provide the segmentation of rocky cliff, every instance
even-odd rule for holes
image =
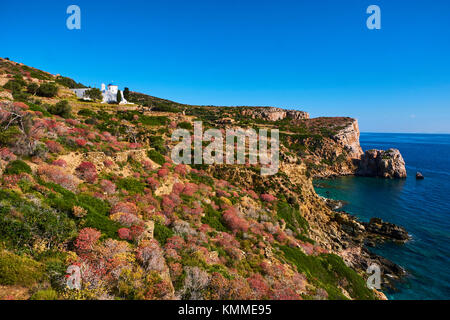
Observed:
[[[358,159],[362,156],[363,152],[359,140],[360,134],[358,122],[356,119],[352,119],[345,127],[341,129],[333,136],[333,140],[347,151],[348,151],[348,156],[353,159]]]

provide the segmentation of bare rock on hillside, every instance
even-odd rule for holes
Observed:
[[[244,116],[248,116],[254,119],[260,119],[270,121],[275,121],[282,120],[286,118],[290,119],[295,120],[309,119],[309,115],[307,112],[295,110],[287,110],[279,108],[271,107],[257,107],[253,108],[246,108],[240,113]]]

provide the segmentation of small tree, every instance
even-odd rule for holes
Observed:
[[[122,101],[121,91],[119,90],[118,90],[117,95],[117,100],[116,98],[118,104],[119,103]]]
[[[128,87],[126,87],[123,92],[124,98],[125,100],[129,100],[129,98],[130,92]]]
[[[86,90],[84,94],[84,96],[91,99],[95,101],[96,100],[102,100],[103,96],[102,97],[102,92],[97,88],[91,88],[93,89]]]
[[[51,83],[45,83],[41,85],[37,91],[37,95],[43,97],[51,97],[49,98],[56,96],[58,89],[55,84]]]
[[[48,107],[48,112],[50,112],[52,114],[60,116],[64,118],[69,118],[71,115],[71,107],[68,102],[67,100],[63,100],[54,105]]]
[[[33,95],[37,95],[36,94],[39,88],[39,85],[35,83],[30,83],[27,87],[27,92]]]

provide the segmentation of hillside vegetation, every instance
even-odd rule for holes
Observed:
[[[242,115],[248,107],[189,106],[130,91],[131,105],[120,106],[81,101],[68,89],[83,86],[72,79],[57,76],[7,60],[0,59],[0,298],[7,299],[356,299],[376,299],[376,293],[368,289],[361,274],[347,266],[338,254],[342,248],[330,233],[337,233],[332,213],[315,194],[311,182],[312,176],[325,172],[338,174],[343,167],[352,170],[352,163],[346,149],[336,143],[334,136],[354,120],[349,118],[328,118],[268,121]],[[175,165],[170,158],[171,134],[177,127],[192,130],[195,120],[203,121],[203,129],[236,126],[247,128],[276,128],[280,130],[282,165],[276,176],[261,177],[258,165]],[[67,289],[66,270],[71,265],[80,266],[82,290]]]

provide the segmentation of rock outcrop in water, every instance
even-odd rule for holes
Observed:
[[[406,178],[407,175],[405,166],[405,162],[399,150],[397,149],[390,149],[385,151],[381,150],[377,150],[373,149],[365,152],[365,153],[361,158],[358,169],[356,172],[356,175],[363,176],[375,177],[392,178]]]

